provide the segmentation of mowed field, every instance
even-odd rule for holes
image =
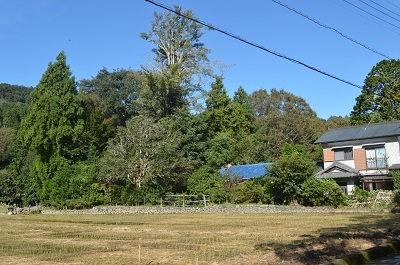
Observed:
[[[400,224],[400,215],[387,213],[363,213],[322,213],[228,214],[175,214],[83,215],[44,214],[40,215],[0,215],[0,264],[175,264],[320,264],[360,249],[366,249],[389,241]]]

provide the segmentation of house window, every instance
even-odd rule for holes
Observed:
[[[386,168],[386,161],[385,148],[383,147],[376,147],[374,148],[366,148],[366,155],[367,169],[382,169]]]
[[[335,159],[336,161],[347,160],[352,160],[353,158],[353,151],[352,147],[347,147],[349,148],[343,148],[334,150],[335,155]]]

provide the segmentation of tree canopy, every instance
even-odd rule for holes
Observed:
[[[0,83],[0,202],[30,205],[37,203],[60,208],[81,208],[104,204],[158,204],[161,196],[173,193],[187,194],[198,193],[208,195],[213,203],[266,203],[273,197],[276,203],[289,203],[301,198],[309,204],[314,204],[313,190],[329,187],[336,192],[337,186],[308,179],[313,175],[315,162],[321,159],[322,151],[313,142],[329,127],[349,124],[349,118],[333,117],[326,121],[318,118],[305,99],[281,89],[259,89],[249,95],[244,87],[226,88],[223,76],[216,74],[208,58],[210,51],[201,40],[205,28],[191,20],[171,12],[155,13],[148,33],[142,33],[141,37],[154,45],[154,60],[139,70],[121,69],[110,71],[105,68],[100,69],[96,76],[76,82],[67,62],[66,54],[62,52],[48,66],[34,90]],[[219,169],[225,165],[274,162],[270,176],[241,183],[239,178],[221,177]],[[174,7],[176,11],[194,18],[193,12]],[[372,114],[377,119],[387,118],[386,112]],[[378,98],[383,102],[387,99],[396,99],[394,91],[390,96]],[[211,85],[205,85],[202,78],[214,79]],[[377,70],[368,80],[367,85],[381,72]],[[202,108],[193,110],[195,101],[202,104]],[[389,87],[391,83],[385,79],[385,86]]]
[[[400,119],[400,60],[393,60],[383,60],[376,64],[369,73],[366,78],[360,95],[356,99],[356,103],[350,115],[351,123],[352,125],[361,124],[365,124],[371,122],[375,122],[396,120]]]
[[[204,34],[204,26],[187,18],[195,18],[194,13],[189,10],[183,11],[181,7],[175,5],[175,12],[185,15],[183,16],[170,12],[160,13],[154,12],[154,19],[151,23],[151,29],[146,33],[141,33],[141,38],[150,42],[156,47],[152,49],[155,56],[153,62],[148,66],[143,66],[143,69],[148,72],[149,84],[145,97],[150,103],[153,96],[158,101],[173,107],[184,103],[188,103],[191,107],[196,108],[198,99],[202,96],[204,89],[202,86],[207,78],[213,76],[213,67],[209,60],[208,55],[211,51],[201,42],[201,38]],[[150,84],[152,83],[157,85],[155,87]]]

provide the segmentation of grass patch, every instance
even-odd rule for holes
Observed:
[[[195,264],[320,264],[361,249],[366,249],[390,241],[397,228],[392,226],[400,223],[400,215],[384,213],[360,213],[334,214],[299,213],[295,214],[168,214],[146,215],[142,214],[118,215],[0,215],[0,258],[3,262],[13,264],[19,259],[25,263],[38,264]]]

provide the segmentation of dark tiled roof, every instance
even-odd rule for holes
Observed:
[[[331,129],[324,133],[315,143],[321,143],[338,142],[342,141],[363,139],[376,138],[390,136],[395,136],[400,135],[400,121],[392,121],[394,122],[377,123],[365,125],[348,127],[343,128]]]
[[[400,164],[392,164],[389,168],[389,170],[399,170],[400,168]]]
[[[374,175],[372,176],[366,176],[361,179],[362,181],[369,180],[393,180],[393,177],[392,177],[388,175]]]
[[[361,176],[361,173],[357,170],[338,161],[334,161],[332,164],[325,169],[317,173],[316,176],[319,178],[334,178],[332,179],[341,178],[345,178],[352,177]],[[337,170],[336,172],[332,172],[333,170]]]
[[[229,175],[231,178],[238,177],[242,178],[244,180],[252,178],[264,177],[267,174],[269,166],[273,164],[271,163],[258,163],[260,164],[255,164],[241,165],[231,166],[228,168],[222,168],[220,171],[222,176]]]
[[[317,174],[317,178],[330,178],[334,179],[347,178],[351,178],[356,177],[361,175],[347,172],[328,172],[330,173],[325,173],[318,175]]]

